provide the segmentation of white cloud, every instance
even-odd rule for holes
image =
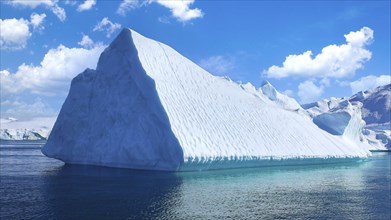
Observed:
[[[158,20],[159,22],[165,24],[169,24],[170,22],[169,18],[166,16],[161,16],[163,17],[159,17]]]
[[[79,43],[78,41],[78,45],[79,45],[85,48],[91,48],[94,44],[93,40],[87,35],[83,35],[82,39]]]
[[[81,12],[82,11],[90,10],[96,3],[96,0],[86,0],[86,1],[78,6],[77,10]]]
[[[69,5],[74,6],[79,2],[76,0],[65,0],[62,2],[66,5]]]
[[[202,59],[199,63],[200,66],[212,73],[222,75],[220,74],[225,74],[229,71],[233,69],[235,66],[235,60],[234,58],[229,56],[224,56],[219,55],[215,56],[212,56],[208,58],[204,59]]]
[[[345,77],[350,75],[354,75],[356,70],[363,68],[363,63],[367,61],[371,58],[371,52],[364,47],[373,41],[373,30],[367,27],[363,27],[361,30],[344,35],[347,43],[340,45],[330,45],[323,48],[321,52],[313,58],[312,51],[307,51],[302,54],[296,55],[291,55],[287,56],[281,67],[273,65],[263,72],[270,78],[282,78],[290,76],[301,76],[339,78]]]
[[[190,9],[190,5],[194,4],[194,0],[148,0],[144,1],[136,0],[123,0],[117,10],[118,14],[125,16],[127,12],[132,10],[152,3],[156,3],[163,6],[167,8],[171,11],[172,16],[176,19],[181,22],[187,22],[193,19],[202,18],[204,14],[203,14],[202,10],[198,8]],[[164,21],[164,23],[168,23],[166,19],[159,18],[159,21]]]
[[[36,66],[33,65],[21,64],[15,74],[5,70],[0,70],[1,84],[1,94],[3,95],[20,93],[26,91],[36,94],[49,95],[63,95],[68,91],[71,79],[83,71],[87,68],[95,68],[98,60],[99,56],[105,47],[104,45],[98,45],[90,49],[78,48],[68,48],[62,45],[61,45],[54,49],[50,49],[46,54],[40,64]]]
[[[326,87],[328,87],[330,84],[330,80],[327,78],[323,78],[320,82],[320,84]]]
[[[60,21],[64,22],[66,18],[66,14],[65,10],[57,5],[53,5],[55,6],[51,7],[51,11],[58,17]]]
[[[27,7],[34,8],[40,5],[50,6],[54,5],[56,1],[52,0],[10,0],[7,2],[11,5],[16,6],[23,6]]]
[[[198,8],[190,9],[189,6],[194,3],[194,0],[183,0],[179,1],[165,0],[157,0],[156,2],[161,5],[167,8],[171,11],[173,17],[175,17],[178,21],[182,22],[186,22],[196,18],[200,18],[204,15],[202,11]]]
[[[18,19],[13,18],[11,19],[3,19],[5,20],[0,19],[0,46],[2,50],[4,49],[15,50],[22,49],[26,47],[27,43],[27,41],[31,35],[31,33],[29,30],[29,21],[22,18]]]
[[[109,38],[113,32],[114,33],[117,30],[121,28],[121,26],[120,24],[111,22],[107,17],[106,17],[101,20],[101,21],[97,23],[93,29],[93,31],[99,31],[106,32],[106,37]]]
[[[46,16],[43,12],[42,14],[32,13],[30,17],[30,21],[26,20],[22,18],[18,19],[14,18],[10,19],[3,19],[5,20],[0,19],[0,46],[2,50],[17,50],[25,48],[27,44],[28,39],[30,38],[32,34],[30,31],[29,25],[31,25],[34,30],[41,31],[44,29],[43,23]]]
[[[293,97],[294,94],[293,91],[288,89],[288,90],[283,91],[282,94],[284,94],[290,97]]]
[[[308,80],[303,82],[298,85],[298,95],[301,101],[301,103],[307,103],[317,101],[323,93],[324,91],[324,86],[316,86],[312,81]]]
[[[147,1],[144,1],[144,3],[140,3],[140,1],[138,0],[123,0],[119,6],[117,10],[117,13],[123,16],[125,16],[127,12],[139,7],[140,7],[145,4],[147,4]]]
[[[64,9],[58,6],[57,2],[59,1],[57,0],[10,0],[5,3],[7,3],[15,7],[22,6],[22,7],[26,7],[35,8],[39,6],[43,6],[49,9],[58,17],[61,22],[65,21],[66,17],[66,13]]]
[[[375,88],[379,86],[381,86],[386,85],[391,83],[391,75],[382,75],[378,76],[370,75],[368,76],[366,76],[359,79],[350,83],[350,86],[353,94],[354,94],[360,91],[364,91]]]
[[[49,116],[53,116],[57,114],[51,107],[40,98],[38,96],[33,102],[29,103],[24,102],[20,101],[13,101],[7,100],[1,103],[2,108],[10,107],[6,109],[2,109],[1,115],[6,116],[10,116],[15,117],[19,119],[36,117]]]
[[[45,18],[46,18],[46,14],[43,13],[41,14],[32,13],[30,17],[30,23],[34,29],[35,30],[43,30],[44,28],[42,24]]]

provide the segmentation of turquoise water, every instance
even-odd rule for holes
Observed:
[[[316,166],[299,166],[195,172],[170,173],[139,171],[88,166],[70,166],[43,156],[40,152],[41,142],[1,142],[0,153],[0,219],[205,219],[372,219],[391,219],[391,153],[375,153],[366,162]]]

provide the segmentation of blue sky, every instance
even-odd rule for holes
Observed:
[[[1,117],[26,117],[45,116],[57,114],[67,94],[71,79],[87,67],[94,68],[100,53],[115,37],[123,27],[129,27],[150,38],[166,43],[194,62],[200,65],[215,75],[226,75],[236,81],[250,82],[258,88],[263,80],[268,80],[280,91],[290,95],[303,103],[333,96],[337,97],[348,96],[357,91],[390,83],[390,47],[390,1],[185,1],[164,1],[160,0],[142,1],[125,0],[117,1],[65,1],[49,0],[33,1],[14,0],[1,2],[1,66]]]

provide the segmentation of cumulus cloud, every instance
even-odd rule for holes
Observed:
[[[298,55],[291,55],[287,56],[281,67],[273,65],[264,71],[267,77],[274,78],[282,78],[290,76],[304,76],[328,78],[340,78],[355,74],[355,71],[363,67],[363,63],[367,61],[371,58],[372,53],[368,50],[365,47],[373,41],[373,30],[367,27],[363,27],[361,30],[344,35],[347,44],[337,45],[331,45],[324,47],[320,53],[313,57],[312,51],[307,51]]]
[[[85,48],[90,48],[94,46],[94,43],[92,39],[87,35],[83,35],[82,40],[78,42],[78,46],[79,45]]]
[[[7,49],[12,50],[16,50],[25,48],[27,44],[27,40],[31,37],[31,33],[29,30],[29,21],[22,18],[18,19],[14,18],[10,19],[3,19],[5,20],[0,19],[0,46],[2,50]]]
[[[117,10],[117,13],[124,16],[127,12],[139,7],[147,5],[152,3],[156,3],[163,6],[171,11],[172,16],[176,19],[181,22],[185,22],[189,21],[193,19],[200,18],[204,15],[201,9],[197,8],[190,9],[190,7],[194,2],[194,0],[176,0],[178,1],[170,0],[150,0],[146,1],[134,0],[123,0]],[[159,17],[159,22],[161,19]]]
[[[301,103],[307,103],[317,101],[323,93],[324,91],[324,86],[322,85],[318,86],[314,84],[314,82],[313,82],[309,80],[303,82],[298,85],[298,95],[301,101]]]
[[[87,68],[95,68],[100,54],[104,50],[105,46],[103,45],[98,45],[90,49],[78,48],[68,48],[60,44],[57,48],[51,49],[47,52],[40,64],[35,66],[30,64],[30,65],[24,63],[20,65],[15,73],[11,73],[6,70],[0,70],[1,84],[1,94],[3,95],[20,93],[26,91],[36,94],[47,95],[55,95],[64,94],[68,91],[71,79],[83,71]]]
[[[30,38],[32,34],[30,30],[29,25],[31,25],[34,30],[41,31],[44,29],[43,23],[46,16],[43,12],[42,14],[32,13],[30,17],[30,21],[26,20],[22,18],[18,19],[14,18],[10,19],[0,19],[0,48],[3,50],[17,50],[25,48],[27,44],[28,39]]]
[[[194,3],[194,0],[173,1],[167,0],[157,0],[156,2],[161,5],[167,8],[171,11],[173,17],[175,17],[178,21],[182,22],[186,22],[193,19],[203,17],[203,12],[199,9],[198,8],[190,9],[190,5]]]
[[[208,58],[204,59],[202,59],[199,63],[200,66],[212,73],[221,75],[227,73],[235,67],[235,60],[233,57],[227,56],[218,55],[216,56],[212,56]]]
[[[96,0],[86,0],[86,1],[78,6],[77,10],[81,12],[82,11],[90,10],[96,3]]]
[[[353,94],[354,94],[360,91],[364,91],[375,88],[379,86],[381,86],[386,85],[391,83],[391,75],[382,75],[378,76],[370,75],[368,76],[366,76],[359,79],[350,83],[350,86]]]
[[[7,3],[15,7],[26,7],[35,8],[39,6],[42,6],[47,8],[53,12],[59,19],[61,22],[65,21],[66,17],[66,13],[64,9],[58,6],[57,2],[59,1],[57,0],[9,0],[5,3]]]
[[[111,22],[107,17],[106,17],[101,20],[101,21],[97,23],[93,29],[93,31],[97,31],[106,32],[106,37],[109,38],[113,32],[114,33],[117,30],[121,28],[121,26],[120,24]]]
[[[30,23],[34,29],[35,30],[43,30],[44,28],[44,26],[42,25],[45,18],[46,18],[46,14],[42,13],[43,14],[39,14],[33,13],[32,15],[31,13],[30,19]]]

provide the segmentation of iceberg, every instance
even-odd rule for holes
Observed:
[[[318,127],[334,135],[338,135],[355,142],[358,144],[366,143],[370,144],[363,146],[371,150],[384,150],[391,149],[391,123],[390,119],[391,115],[391,84],[378,87],[377,88],[365,91],[361,91],[348,98],[335,98],[325,99],[314,103],[306,104],[302,106],[313,119],[314,123],[318,125]]]
[[[360,92],[350,97],[350,101],[360,101],[363,105],[363,118],[368,125],[375,124],[379,125],[380,124],[391,124],[391,84],[387,84],[389,85],[380,86],[376,88],[362,92]]]
[[[349,98],[351,100],[358,101],[363,104],[362,111],[362,116],[367,125],[366,126],[363,133],[368,141],[373,147],[372,150],[391,150],[391,84],[387,84],[373,89],[358,93]]]
[[[363,140],[362,136],[362,132],[365,125],[365,121],[361,117],[361,110],[362,104],[359,102],[354,102],[352,103],[347,100],[336,103],[330,102],[329,105],[331,108],[329,111],[318,115],[313,118],[314,123],[320,128],[334,135],[340,135],[349,140],[359,143]]]
[[[48,137],[55,121],[56,117],[39,117],[33,118],[20,120],[12,117],[6,118],[0,118],[0,140],[47,140]]]
[[[262,166],[266,165],[320,163],[353,160],[360,160],[370,155],[369,151],[349,142],[338,136],[334,136],[318,128],[309,116],[285,109],[271,102],[269,98],[250,85],[244,87],[230,80],[212,75],[165,44],[149,39],[130,29],[124,29],[100,56],[96,70],[87,69],[72,80],[70,90],[48,139],[42,150],[45,155],[72,164],[82,164],[139,169],[174,171],[199,170]]]

